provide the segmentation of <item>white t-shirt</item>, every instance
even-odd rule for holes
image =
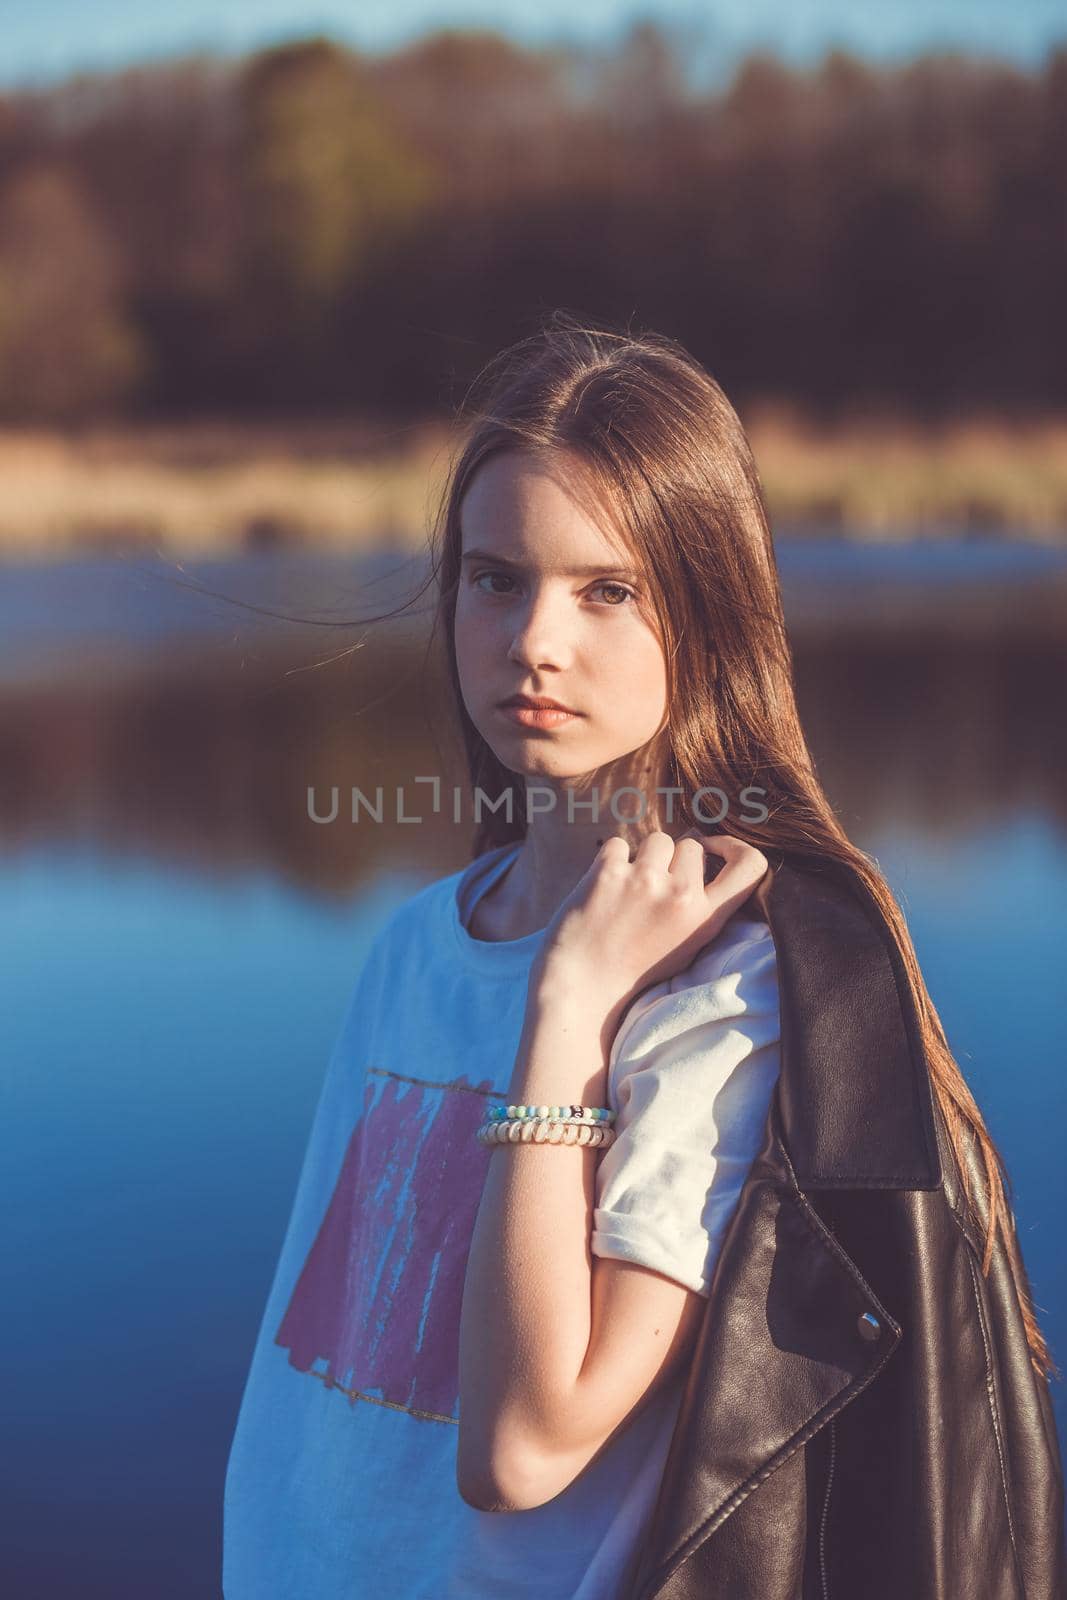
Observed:
[[[467,930],[472,904],[510,864],[519,846],[510,843],[416,893],[388,918],[363,966],[326,1073],[289,1222],[249,1371],[229,1460],[224,1497],[224,1600],[612,1600],[626,1582],[654,1505],[684,1385],[684,1374],[651,1400],[563,1494],[529,1512],[485,1513],[466,1505],[456,1487],[459,1319],[466,1262],[491,1150],[474,1137],[489,1107],[505,1099],[521,1034],[529,971],[544,933],[504,942],[477,941]],[[780,1063],[775,948],[765,923],[738,914],[683,973],[639,995],[622,1020],[610,1054],[608,1102],[617,1112],[616,1141],[598,1156],[592,1253],[644,1263],[706,1295],[718,1249],[759,1142]]]

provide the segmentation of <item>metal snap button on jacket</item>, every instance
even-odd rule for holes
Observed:
[[[866,1341],[873,1341],[878,1338],[881,1330],[881,1325],[877,1317],[869,1312],[863,1312],[858,1319],[858,1328],[861,1335]]]

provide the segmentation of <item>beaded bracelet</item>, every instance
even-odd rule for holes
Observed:
[[[611,1124],[615,1122],[616,1112],[610,1109],[573,1104],[569,1106],[500,1106],[491,1108],[487,1114],[488,1120],[476,1131],[479,1141],[486,1144],[527,1142],[577,1144],[595,1146],[610,1146],[616,1136]]]

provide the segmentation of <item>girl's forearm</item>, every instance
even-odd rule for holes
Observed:
[[[602,1147],[525,1145],[490,1146],[491,1158],[468,1257],[460,1325],[460,1430],[458,1475],[461,1489],[477,1503],[521,1498],[547,1453],[576,1443],[578,1381],[589,1349],[591,1330],[591,1250],[596,1165]],[[508,1093],[510,1104],[605,1104],[608,1053],[619,1017],[607,1006],[586,1003],[566,980],[548,981],[533,988]]]

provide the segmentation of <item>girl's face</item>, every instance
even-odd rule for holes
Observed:
[[[582,462],[572,455],[558,463],[516,448],[490,457],[475,471],[461,505],[462,559],[455,615],[455,643],[459,678],[467,713],[498,759],[509,770],[545,780],[587,777],[606,765],[643,748],[664,725],[667,706],[667,666],[644,586],[631,556],[613,544],[566,489],[564,474],[582,473]],[[517,694],[553,699],[577,715],[526,723],[503,709],[502,702]]]

